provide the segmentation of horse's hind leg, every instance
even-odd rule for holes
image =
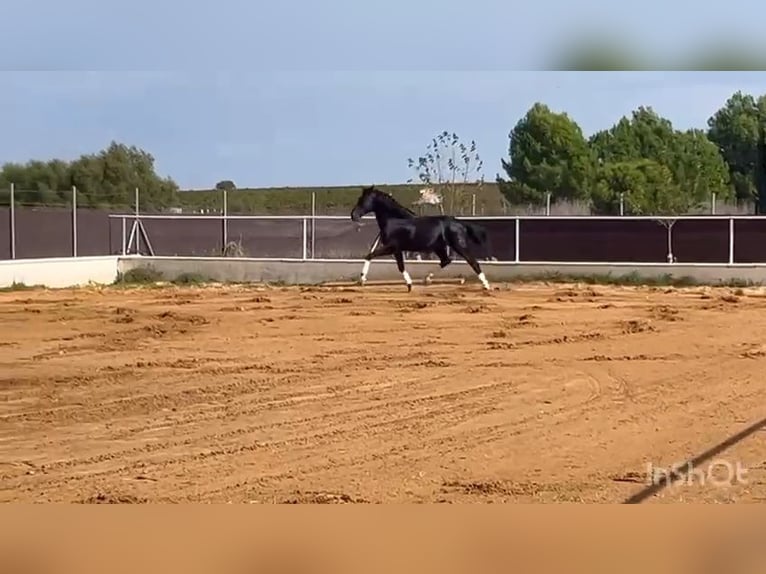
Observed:
[[[457,246],[453,245],[453,249],[462,257],[463,257],[477,275],[485,290],[490,291],[490,285],[486,278],[480,265],[474,256],[468,252],[468,249],[462,246]]]
[[[394,254],[397,264],[398,269],[403,276],[408,288],[408,292],[411,292],[412,288],[412,282],[411,278],[404,265],[404,257],[402,251],[396,251]]]
[[[441,246],[433,250],[440,259],[440,267],[443,268],[450,264],[452,260],[449,255],[446,247]]]

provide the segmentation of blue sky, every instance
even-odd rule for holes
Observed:
[[[240,186],[359,184],[401,182],[410,177],[406,159],[421,154],[432,137],[442,130],[455,131],[465,142],[475,138],[485,165],[485,177],[493,180],[507,151],[509,131],[535,101],[543,101],[556,110],[569,112],[587,134],[609,126],[641,104],[650,105],[680,128],[702,126],[737,88],[755,94],[766,94],[766,73],[554,72],[180,72],[10,72],[0,73],[0,161],[24,161],[30,158],[71,158],[103,148],[111,139],[142,147],[156,156],[158,172],[171,176],[184,188],[207,187],[222,179],[232,179]]]
[[[189,70],[413,70],[503,70],[538,69],[545,66],[575,38],[607,37],[636,48],[661,63],[700,47],[720,42],[752,47],[757,41],[764,50],[761,29],[763,6],[762,0],[735,0],[689,3],[647,0],[635,5],[611,0],[536,0],[528,3],[497,0],[232,0],[135,0],[119,3],[102,0],[25,0],[4,2],[0,24],[0,69],[27,70],[163,70],[183,68]]]
[[[611,125],[639,105],[651,105],[679,127],[704,126],[708,117],[736,90],[766,94],[764,73],[570,73],[515,71],[552,67],[572,40],[605,38],[637,49],[659,66],[676,62],[719,41],[752,48],[760,41],[761,1],[729,0],[726,4],[700,3],[692,10],[680,3],[647,0],[638,7],[601,0],[578,3],[556,0],[519,3],[496,0],[288,0],[197,0],[192,4],[178,0],[138,0],[118,4],[96,0],[27,0],[6,3],[0,23],[0,162],[55,157],[67,159],[103,148],[112,139],[144,148],[155,155],[159,172],[173,177],[183,187],[207,187],[222,179],[232,179],[240,186],[361,184],[405,181],[410,175],[406,158],[422,153],[431,137],[443,130],[456,131],[464,141],[476,139],[485,164],[485,178],[493,179],[507,150],[507,133],[536,100],[570,113],[588,134]]]

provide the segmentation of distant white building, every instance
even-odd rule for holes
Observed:
[[[443,214],[443,197],[431,187],[420,189],[419,194],[419,198],[412,204],[417,206],[432,205],[438,206],[440,213]]]

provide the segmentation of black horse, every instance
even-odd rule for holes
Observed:
[[[372,258],[394,255],[399,270],[403,276],[410,292],[412,288],[412,281],[404,265],[404,252],[436,253],[440,260],[440,267],[444,268],[452,262],[448,252],[449,248],[466,260],[481,281],[484,288],[489,291],[490,286],[472,250],[473,246],[485,246],[487,242],[486,231],[480,226],[448,216],[417,216],[410,210],[401,205],[390,195],[371,186],[364,189],[351,213],[351,219],[357,223],[364,215],[371,212],[375,215],[380,232],[365,260],[360,280],[364,285]]]

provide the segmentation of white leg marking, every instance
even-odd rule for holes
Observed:
[[[361,282],[365,282],[366,280],[370,265],[371,261],[366,259],[363,265],[363,269],[361,275]]]
[[[361,283],[365,283],[371,262],[370,260],[366,260],[363,265],[363,268],[360,279]],[[372,248],[371,246],[370,252],[374,251],[378,245],[380,241],[380,235],[378,235],[373,243]]]
[[[481,272],[478,276],[478,277],[482,283],[485,289],[488,290],[490,289],[490,286],[484,274],[484,272]]]
[[[403,270],[402,274],[407,285],[411,285],[412,283],[411,277],[410,276],[407,270]]]

